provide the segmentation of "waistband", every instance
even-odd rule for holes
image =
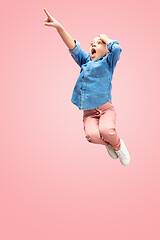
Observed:
[[[88,115],[94,114],[98,114],[102,111],[107,109],[108,108],[113,108],[114,110],[113,104],[112,103],[108,101],[109,102],[107,102],[101,106],[93,109],[87,110],[83,110],[83,115],[87,115],[90,114]]]
[[[111,102],[109,101],[107,102],[101,106],[100,106],[96,108],[87,110],[83,110],[83,112],[85,112],[97,110],[100,109],[98,110],[102,109],[101,110],[105,108],[106,106],[111,105],[113,106]]]

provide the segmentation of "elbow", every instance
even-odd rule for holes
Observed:
[[[119,44],[114,44],[113,48],[112,46],[113,51],[121,52],[122,50],[122,49]]]
[[[114,50],[113,50],[115,55],[120,56],[121,52],[122,52],[122,48],[118,45],[116,46],[115,46]]]

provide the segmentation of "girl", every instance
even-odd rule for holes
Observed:
[[[120,139],[116,131],[116,112],[112,102],[111,92],[112,86],[111,82],[114,70],[118,60],[119,60],[122,49],[121,48],[118,41],[109,39],[107,35],[101,34],[95,37],[91,42],[90,46],[89,53],[84,52],[81,47],[79,42],[71,37],[58,21],[55,20],[48,12],[44,7],[44,10],[47,16],[44,24],[47,26],[51,26],[57,29],[58,32],[65,44],[66,44],[71,55],[75,61],[81,68],[80,73],[74,88],[71,101],[81,110],[83,110],[83,120],[85,135],[88,141],[92,143],[104,145],[107,149],[109,154],[112,158],[119,158],[123,165],[128,165],[130,162],[130,156],[128,151],[122,139]]]

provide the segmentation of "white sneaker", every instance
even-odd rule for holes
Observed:
[[[117,153],[115,151],[111,146],[112,145],[105,145],[107,149],[109,154],[112,158],[117,159],[118,157]]]
[[[127,165],[130,163],[130,156],[128,151],[122,139],[120,139],[121,145],[121,146],[120,150],[114,152],[118,153],[117,154],[122,164],[126,166]]]

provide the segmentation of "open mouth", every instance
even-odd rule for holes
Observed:
[[[96,51],[94,48],[91,50],[91,56],[94,57],[95,57]]]

